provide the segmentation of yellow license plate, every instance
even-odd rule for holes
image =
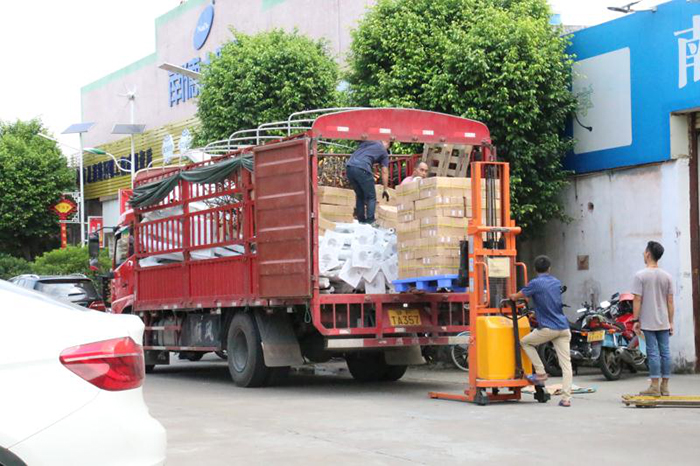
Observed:
[[[594,332],[589,332],[587,336],[587,341],[590,342],[594,342],[601,341],[604,339],[605,335],[605,331],[598,331]]]
[[[395,327],[406,326],[421,326],[421,320],[420,311],[413,309],[408,309],[406,310],[389,310],[388,315],[390,320],[391,326]]]

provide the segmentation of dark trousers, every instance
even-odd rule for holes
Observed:
[[[359,168],[347,165],[346,170],[347,177],[356,195],[356,215],[360,223],[373,223],[375,220],[376,196],[374,177],[371,173]]]

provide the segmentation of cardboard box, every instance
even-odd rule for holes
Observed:
[[[398,212],[396,206],[386,205],[376,205],[375,218],[392,221],[397,224],[398,220]]]
[[[419,245],[411,249],[413,252],[415,258],[436,257],[445,257],[460,258],[460,250],[457,242],[457,246],[454,246],[454,243],[443,244],[442,246],[432,246]],[[432,241],[436,238],[422,238],[418,241]],[[456,239],[453,241],[459,241]]]
[[[398,199],[398,203],[405,203],[414,201],[420,199],[420,179],[412,182],[397,186],[396,189],[396,194]]]
[[[398,214],[398,223],[405,223],[410,222],[416,220],[415,214],[414,211],[404,211]]]
[[[441,226],[427,226],[421,229],[421,238],[451,237],[457,240],[464,240],[467,236],[467,232],[466,228],[462,228]]]
[[[397,209],[397,212],[401,213],[404,212],[413,212],[415,209],[414,201],[404,201],[400,198],[396,205]]]
[[[346,206],[355,207],[355,195],[353,190],[349,189],[331,187],[323,186],[319,186],[318,193],[319,204]]]
[[[422,264],[419,261],[411,259],[412,260],[403,260],[403,262],[399,256],[399,270],[398,268],[399,279],[414,278],[421,276],[419,274],[422,268]]]
[[[423,267],[417,271],[422,274],[418,276],[432,277],[430,276],[455,275],[459,273],[459,267]]]
[[[465,197],[449,197],[435,196],[433,197],[415,201],[415,218],[421,219],[426,217],[437,216],[455,217],[460,218],[465,216]]]
[[[338,205],[320,204],[319,207],[321,217],[331,222],[342,223],[352,223],[353,217],[354,207],[348,206]]]
[[[410,222],[400,223],[397,224],[397,238],[399,242],[410,240],[420,239],[421,235],[420,221],[415,220]]]
[[[432,268],[459,268],[459,257],[431,256],[430,256],[428,257],[424,257],[420,259],[423,265]]]
[[[335,223],[329,220],[328,220],[322,216],[319,216],[319,230],[334,230],[336,225],[335,224]]]
[[[421,230],[424,228],[437,227],[462,228],[464,231],[465,236],[469,223],[469,219],[461,217],[433,216],[428,216],[420,219]]]
[[[389,195],[389,201],[387,202],[382,196],[384,189],[383,185],[379,184],[375,184],[375,190],[377,202],[378,205],[383,205],[396,206],[398,201],[397,196],[396,190],[392,188],[386,188],[386,190]]]
[[[471,182],[470,178],[432,177],[420,180],[420,188],[419,199],[425,199],[438,196],[442,197],[466,197],[468,192],[471,188]]]

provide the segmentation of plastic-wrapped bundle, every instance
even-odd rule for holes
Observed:
[[[397,243],[395,230],[379,228],[357,223],[338,223],[333,230],[327,230],[319,242],[319,255],[320,287],[324,293],[343,293],[364,292],[370,294],[381,294],[394,291],[391,282],[397,278],[398,270]]]

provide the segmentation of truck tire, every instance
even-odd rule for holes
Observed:
[[[228,364],[231,376],[235,384],[240,387],[260,387],[266,384],[270,369],[265,367],[260,335],[253,315],[246,312],[239,312],[233,317],[228,331],[227,342]]]
[[[369,353],[353,353],[346,355],[346,361],[350,372],[354,379],[361,382],[373,382],[382,381],[391,382],[399,380],[405,373],[407,369],[407,365],[401,365],[393,366],[386,363],[383,352],[373,352]]]
[[[397,381],[403,377],[407,370],[408,365],[386,365],[386,371],[383,376],[380,380],[382,381],[391,382]]]

